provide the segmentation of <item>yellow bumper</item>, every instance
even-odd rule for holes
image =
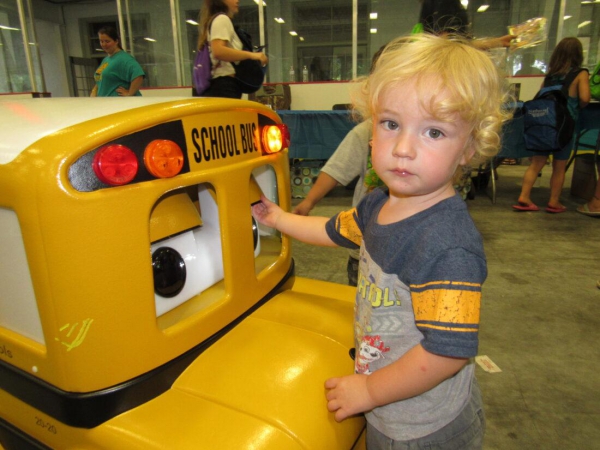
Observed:
[[[353,364],[348,351],[353,346],[352,329],[354,288],[297,278],[293,289],[279,294],[250,315],[207,349],[190,365],[167,392],[139,407],[122,414],[93,429],[78,429],[59,425],[57,434],[46,433],[45,443],[55,448],[132,449],[293,449],[322,450],[364,448],[363,439],[364,419],[360,416],[337,424],[326,408],[324,382],[327,378],[353,373]]]

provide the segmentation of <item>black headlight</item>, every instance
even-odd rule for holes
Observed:
[[[159,247],[152,255],[152,260],[154,280],[154,287],[156,294],[167,298],[176,297],[185,285],[186,277],[186,269],[185,262],[181,255],[174,249],[167,247]]]

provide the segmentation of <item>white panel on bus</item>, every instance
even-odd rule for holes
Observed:
[[[45,344],[40,317],[32,282],[31,276],[17,214],[11,210],[0,208],[0,247],[2,251],[0,255],[0,326],[20,334],[41,344]]]
[[[203,225],[196,229],[188,231],[171,238],[152,244],[151,249],[152,253],[160,247],[169,247],[177,251],[185,261],[186,269],[186,279],[184,287],[176,296],[168,298],[155,294],[155,304],[157,317],[182,304],[222,279],[224,275],[219,216],[217,205],[211,194],[205,186],[201,184],[198,193]]]

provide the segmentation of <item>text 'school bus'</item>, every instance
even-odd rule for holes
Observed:
[[[275,112],[255,102],[218,99],[128,98],[58,98],[0,102],[0,380],[0,447],[7,449],[277,449],[331,450],[363,447],[364,420],[356,417],[338,424],[327,410],[323,383],[328,377],[352,373],[353,288],[294,277],[289,237],[258,225],[251,216],[251,206],[262,194],[289,210],[290,196],[287,130]]]

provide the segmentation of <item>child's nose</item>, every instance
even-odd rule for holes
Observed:
[[[402,131],[404,132],[399,133],[397,140],[392,151],[393,156],[398,157],[414,157],[414,141],[409,133]]]

